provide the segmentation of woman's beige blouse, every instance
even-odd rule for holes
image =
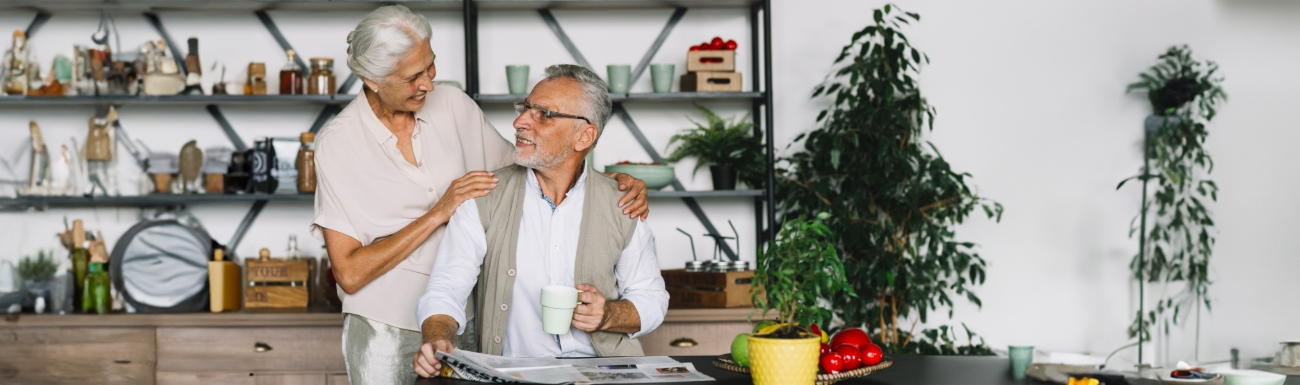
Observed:
[[[511,163],[513,146],[494,129],[474,102],[460,90],[449,86],[438,86],[428,94],[424,107],[417,112],[412,142],[417,165],[408,164],[397,148],[397,138],[379,121],[362,93],[321,130],[317,137],[316,163],[318,179],[312,235],[323,241],[323,227],[355,238],[364,246],[393,234],[430,210],[454,180],[473,170],[495,170]],[[445,230],[445,225],[436,230],[424,243],[395,268],[344,299],[343,312],[355,314],[399,328],[418,331],[415,313],[416,304],[425,287]]]

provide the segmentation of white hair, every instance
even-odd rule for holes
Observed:
[[[584,114],[598,130],[597,139],[603,132],[604,127],[612,116],[612,102],[609,95],[607,83],[592,71],[582,66],[570,64],[551,65],[545,69],[543,81],[561,78],[566,78],[578,82],[582,90],[584,110]]]
[[[424,16],[414,13],[403,5],[390,5],[378,8],[366,16],[348,36],[347,64],[350,70],[360,77],[381,84],[386,77],[394,72],[398,61],[410,52],[416,44],[422,42],[427,44],[431,36],[431,26]]]

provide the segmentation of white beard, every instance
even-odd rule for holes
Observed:
[[[532,155],[525,157],[521,155],[523,150],[517,146],[514,150],[513,160],[515,164],[532,169],[545,169],[560,163],[574,152],[571,147],[563,147],[558,153],[552,154],[543,153],[539,144],[534,144],[534,151]]]

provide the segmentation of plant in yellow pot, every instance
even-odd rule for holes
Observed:
[[[832,310],[822,306],[819,302],[833,295],[855,295],[847,280],[842,263],[836,252],[834,235],[823,222],[831,215],[823,212],[812,219],[801,217],[786,221],[777,238],[766,251],[758,256],[754,288],[763,287],[753,293],[753,302],[762,309],[765,319],[767,311],[776,310],[778,323],[759,331],[748,339],[750,364],[755,385],[815,384],[817,376],[821,337],[808,332],[803,325],[826,325],[832,318]]]

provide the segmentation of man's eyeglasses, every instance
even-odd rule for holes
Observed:
[[[537,121],[542,122],[550,118],[559,118],[580,119],[585,121],[589,124],[592,124],[588,118],[582,116],[566,114],[545,109],[541,107],[532,106],[526,102],[514,102],[514,109],[516,113],[522,115],[523,113],[531,111],[531,117]]]

